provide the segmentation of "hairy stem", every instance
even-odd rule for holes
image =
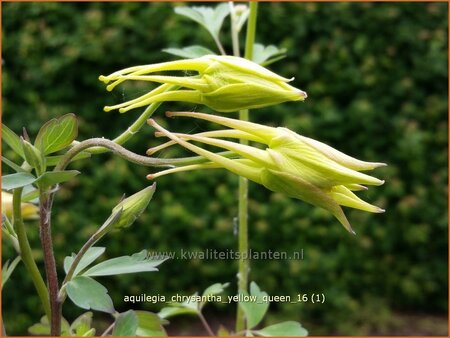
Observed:
[[[51,226],[51,218],[52,198],[48,191],[40,191],[39,200],[40,222],[40,232],[41,244],[43,249],[44,263],[46,274],[49,293],[51,313],[50,327],[51,329],[51,336],[60,336],[61,332],[61,305],[58,298],[59,289],[57,273],[55,260],[52,241]]]
[[[96,233],[91,237],[90,237],[88,241],[85,243],[76,256],[62,284],[61,290],[59,292],[58,298],[61,304],[64,302],[66,294],[65,289],[66,284],[72,279],[74,273],[82,258],[91,247],[99,240],[101,236],[95,236],[98,234]]]
[[[247,291],[248,287],[248,276],[250,268],[248,258],[246,254],[248,250],[248,179],[241,177],[239,179],[239,194],[238,217],[239,222],[238,239],[239,243],[238,245],[240,256],[239,262],[238,285],[238,290],[243,290]],[[250,2],[250,12],[247,26],[245,52],[245,58],[252,61],[253,55],[253,48],[255,40],[256,26],[258,4],[257,0]],[[245,318],[244,313],[238,303],[236,322],[236,333],[245,329]],[[239,112],[239,120],[248,121],[249,119],[249,110],[243,110]],[[241,144],[248,144],[248,140],[241,139]]]
[[[40,299],[47,317],[50,321],[51,313],[48,291],[45,283],[33,257],[31,248],[27,236],[25,226],[23,222],[21,211],[21,197],[23,188],[16,188],[13,193],[13,212],[14,226],[16,231],[20,249],[20,254],[23,262],[29,273]]]
[[[201,163],[207,161],[201,156],[173,159],[168,159],[152,158],[145,156],[139,155],[130,151],[111,140],[102,138],[92,138],[78,143],[69,150],[55,167],[54,170],[57,171],[64,170],[73,158],[78,154],[83,151],[94,148],[94,149],[99,147],[108,149],[119,156],[133,163],[151,167],[159,167],[163,166],[167,167],[171,167],[179,165],[184,165]]]

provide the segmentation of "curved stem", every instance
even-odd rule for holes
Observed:
[[[246,253],[247,253],[248,249],[248,179],[239,176],[239,193],[238,216],[239,223],[238,236],[239,245],[238,245],[240,256],[239,262],[238,285],[238,290],[243,290],[247,291],[248,287],[248,276],[250,268]],[[256,26],[258,2],[253,0],[250,4],[250,12],[247,26],[245,50],[245,58],[252,61],[253,55],[253,48],[255,40]],[[244,313],[238,303],[236,322],[236,333],[245,329],[245,318]],[[248,121],[249,119],[249,110],[243,110],[239,112],[239,120]],[[248,140],[241,139],[241,144],[248,144]]]
[[[47,287],[40,273],[32,254],[32,251],[27,236],[25,226],[23,222],[21,211],[21,197],[23,188],[16,188],[13,193],[13,208],[14,226],[16,231],[20,249],[20,254],[23,262],[29,273],[40,299],[46,315],[49,320],[51,316],[50,305]]]
[[[145,156],[139,155],[130,151],[111,140],[102,138],[91,138],[77,144],[70,149],[55,167],[54,170],[57,171],[64,170],[73,158],[82,151],[101,148],[110,150],[121,157],[133,163],[136,163],[144,166],[155,167],[163,166],[170,167],[178,165],[182,165],[199,163],[207,161],[203,157],[199,156],[174,159],[166,159],[152,158]]]
[[[54,254],[53,247],[51,229],[51,212],[53,199],[49,191],[40,191],[39,198],[40,224],[40,234],[42,249],[43,249],[44,263],[46,273],[49,292],[51,315],[50,326],[51,332],[51,336],[60,336],[61,332],[61,304],[58,299],[59,289],[58,279]]]
[[[70,282],[76,269],[80,262],[83,257],[89,249],[90,248],[101,238],[95,235],[98,233],[96,233],[85,243],[76,256],[66,276],[62,283],[62,286],[59,292],[58,297],[59,300],[61,304],[64,302],[66,296],[65,287],[68,282]]]
[[[99,240],[107,233],[110,231],[110,227],[118,220],[122,213],[122,210],[119,211],[112,214],[104,223],[87,241],[82,247],[74,259],[68,271],[66,276],[63,281],[61,289],[59,293],[58,297],[61,303],[63,303],[65,299],[66,295],[65,289],[66,285],[72,278],[81,260],[88,250]]]

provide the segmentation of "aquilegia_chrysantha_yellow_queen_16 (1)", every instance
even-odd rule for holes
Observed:
[[[150,179],[177,172],[200,169],[224,168],[234,173],[264,186],[272,191],[282,193],[330,211],[349,232],[354,232],[341,207],[342,206],[378,213],[385,212],[382,208],[369,204],[355,195],[352,191],[366,190],[368,185],[382,185],[384,181],[361,172],[387,165],[383,163],[361,161],[347,155],[323,143],[301,135],[282,127],[275,128],[249,122],[207,114],[191,112],[167,112],[168,116],[190,117],[210,121],[231,128],[194,134],[172,133],[159,125],[151,118],[147,122],[157,130],[156,136],[167,136],[171,141],[148,150],[147,154],[151,155],[160,150],[176,143],[193,152],[206,158],[209,162],[178,167],[161,171],[147,176]],[[198,142],[229,150],[233,156],[214,153],[191,143],[191,141]],[[267,145],[265,150],[221,138],[232,138],[249,140]]]

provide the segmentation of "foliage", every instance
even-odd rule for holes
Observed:
[[[280,317],[299,318],[311,334],[364,334],[389,323],[389,311],[447,313],[447,119],[447,3],[261,3],[257,41],[288,49],[287,58],[269,67],[279,74],[296,74],[295,84],[310,94],[308,100],[301,104],[289,103],[253,111],[250,120],[273,125],[285,125],[303,135],[316,138],[358,158],[386,162],[389,166],[378,173],[388,182],[366,197],[388,211],[376,217],[361,212],[348,212],[357,236],[349,236],[328,213],[254,185],[250,185],[250,228],[252,249],[293,252],[304,249],[304,261],[252,261],[251,277],[269,294],[326,293],[326,304],[273,304],[274,315],[266,324],[278,322]],[[116,102],[146,91],[148,87],[135,83],[110,96],[96,77],[133,64],[157,63],[167,59],[162,48],[178,48],[201,43],[211,50],[217,50],[208,32],[174,14],[171,3],[7,3],[2,6],[3,34],[3,121],[17,134],[25,124],[30,135],[37,135],[42,122],[73,112],[79,117],[79,140],[98,134],[113,138],[128,126],[134,116],[119,116],[101,112],[106,101]],[[158,179],[158,191],[149,210],[125,237],[118,233],[107,238],[110,256],[133,253],[145,247],[151,250],[226,250],[237,246],[232,224],[236,213],[236,178],[221,171],[192,173]],[[79,161],[70,166],[86,173],[65,184],[55,203],[54,224],[56,258],[76,250],[108,215],[116,202],[111,197],[140,190],[149,183],[143,179],[149,170],[103,154],[89,160],[89,165]],[[126,310],[128,306],[121,301],[128,291],[139,294],[149,289],[171,294],[183,291],[188,294],[218,281],[235,281],[235,275],[229,261],[193,261],[173,260],[166,262],[148,284],[133,275],[103,281],[117,309]],[[23,332],[42,315],[36,297],[15,301],[20,295],[34,293],[21,263],[10,278],[3,300],[10,308],[4,315],[8,333],[13,335]],[[188,124],[184,121],[163,120],[160,112],[169,107],[166,103],[155,116],[160,124],[169,124],[175,130],[206,130],[206,124]],[[157,143],[150,141],[153,131],[146,127],[137,141],[132,140],[128,146],[140,154]],[[208,110],[194,105],[171,104],[170,110]],[[80,310],[67,306],[64,316],[75,319]],[[33,247],[39,243],[37,230],[33,228],[29,235]],[[145,310],[160,311],[160,305],[135,304]],[[13,248],[4,247],[4,260],[14,257]],[[222,34],[225,49],[232,50],[226,34]],[[9,148],[3,147],[4,154],[13,157]],[[171,150],[165,156],[180,155]],[[230,27],[225,19],[224,30]]]

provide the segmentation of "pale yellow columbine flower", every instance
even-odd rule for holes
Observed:
[[[2,213],[6,215],[11,220],[13,213],[13,195],[7,192],[2,191],[1,198],[2,209]],[[31,219],[39,219],[39,208],[31,203],[22,203],[21,205],[22,217],[24,220]]]
[[[328,210],[337,218],[348,231],[354,233],[341,207],[344,206],[376,213],[385,211],[360,199],[351,191],[365,190],[367,185],[381,185],[385,182],[361,172],[383,166],[385,163],[364,162],[351,157],[321,142],[297,134],[286,128],[275,128],[253,123],[207,114],[184,112],[168,113],[168,116],[182,116],[198,118],[218,123],[234,129],[214,131],[193,135],[172,133],[159,126],[154,120],[149,120],[149,124],[153,126],[161,133],[173,141],[148,150],[149,155],[167,146],[176,143],[210,160],[209,163],[186,166],[166,170],[147,176],[151,179],[171,173],[189,170],[213,168],[224,168],[236,174],[247,178],[273,191],[282,193]],[[227,158],[203,149],[187,141],[193,141],[215,146],[229,150],[235,153],[239,158]],[[268,147],[264,150],[230,141],[219,139],[219,137],[245,139],[265,144]]]
[[[286,79],[253,62],[240,57],[211,55],[207,55],[199,58],[175,61],[127,68],[113,73],[107,76],[100,76],[99,79],[108,85],[107,90],[111,91],[117,85],[127,80],[137,80],[161,83],[162,85],[151,91],[133,100],[112,106],[106,106],[103,110],[108,111],[118,109],[121,113],[156,102],[171,101],[181,101],[205,105],[217,111],[226,112],[231,112],[243,109],[258,108],[288,101],[294,101],[303,100],[307,97],[306,93],[288,84],[293,79]],[[165,71],[197,72],[199,75],[187,76],[147,75]],[[178,86],[178,90],[171,90],[172,86]]]

